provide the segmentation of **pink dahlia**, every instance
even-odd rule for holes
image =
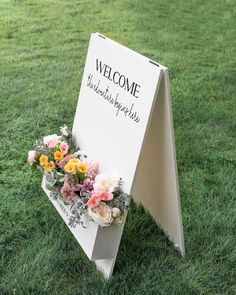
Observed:
[[[91,179],[94,179],[98,173],[98,162],[96,162],[90,159],[85,159],[84,161],[86,165],[88,168],[87,176]]]

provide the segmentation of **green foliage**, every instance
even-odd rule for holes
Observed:
[[[84,294],[151,294],[200,294],[236,294],[235,275],[235,170],[236,123],[235,118],[235,7],[233,0],[154,1],[150,0],[88,1],[62,0],[0,0],[0,123],[1,127],[0,160],[0,294],[34,294],[67,295]],[[186,257],[182,258],[143,208],[132,203],[125,228],[112,280],[105,281],[85,255],[41,189],[41,176],[30,169],[26,163],[27,153],[35,139],[56,132],[63,123],[72,126],[90,34],[97,31],[167,66],[170,71],[170,75],[181,198],[186,248]]]

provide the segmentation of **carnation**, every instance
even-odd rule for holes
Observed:
[[[77,196],[76,194],[67,182],[66,181],[60,191],[62,195],[64,201],[68,202],[72,202],[76,200]]]
[[[92,191],[93,189],[93,181],[89,180],[85,180],[83,184],[82,185],[82,189],[88,191]]]

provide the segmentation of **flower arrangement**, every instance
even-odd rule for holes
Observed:
[[[69,222],[69,225],[75,227],[77,223],[83,225],[83,216],[87,216],[91,220],[97,223],[102,227],[106,227],[112,224],[122,224],[124,213],[128,208],[129,196],[122,191],[122,179],[115,174],[107,173],[99,173],[99,166],[97,162],[89,158],[84,152],[75,149],[72,140],[72,134],[68,129],[66,125],[62,127],[60,127],[60,135],[55,134],[43,137],[43,139],[36,141],[33,147],[35,149],[28,152],[28,162],[31,166],[35,166],[45,175],[46,179],[47,187],[50,191],[50,197],[57,199],[63,202],[65,206],[69,206],[71,214]]]

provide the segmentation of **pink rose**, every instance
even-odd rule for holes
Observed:
[[[101,195],[103,191],[102,189],[96,189],[98,190],[93,190],[92,193],[92,197],[101,198]]]
[[[36,151],[32,150],[28,152],[28,159],[27,160],[30,165],[31,165],[35,162],[38,155],[38,153]]]
[[[111,192],[105,191],[102,189],[97,189],[92,192],[92,197],[100,198],[100,199],[104,201],[108,201],[113,199],[113,194]]]
[[[48,145],[48,142],[55,139],[58,140],[58,136],[56,134],[52,134],[52,135],[45,136],[43,139],[43,143],[46,145]]]
[[[63,142],[60,144],[60,150],[65,156],[68,152],[69,147],[67,143]]]
[[[64,169],[64,167],[69,161],[71,159],[75,158],[74,154],[70,154],[66,155],[58,164],[58,166],[60,169]]]
[[[101,199],[99,197],[93,196],[88,200],[87,204],[88,208],[92,209],[93,208],[99,205],[101,201]]]
[[[49,140],[47,144],[49,149],[53,149],[57,146],[58,142],[59,141],[55,138],[50,140]]]
[[[113,199],[113,194],[111,192],[103,191],[101,195],[101,199],[104,201],[109,201]]]

